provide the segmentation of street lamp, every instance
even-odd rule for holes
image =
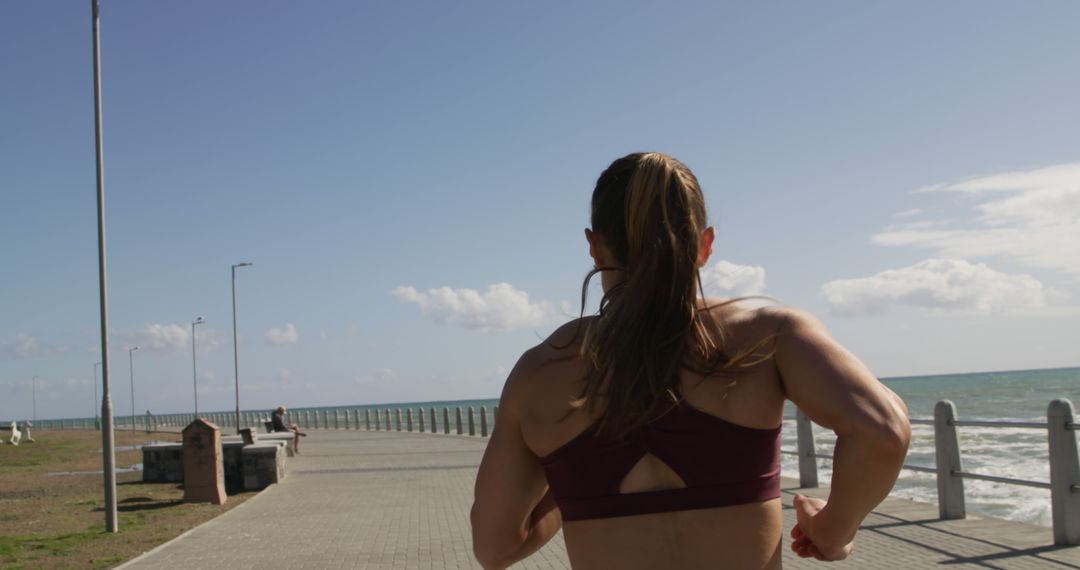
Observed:
[[[239,433],[240,425],[239,381],[238,366],[237,329],[236,294],[236,269],[240,267],[252,266],[251,262],[242,262],[231,266],[232,286],[233,337],[234,337],[234,368],[235,390],[236,405],[235,414],[235,422],[237,433]]]
[[[32,379],[32,416],[32,422],[36,428],[36,424],[36,381],[39,377],[35,375]]]
[[[192,348],[193,370],[194,403],[194,414],[197,419],[198,417],[198,408],[197,385],[196,358],[195,331],[195,326],[204,323],[205,321],[204,317],[200,316],[191,323],[192,335]]]
[[[131,429],[134,434],[135,431],[136,418],[135,405],[134,385],[133,362],[133,352],[139,350],[140,346],[136,346],[128,349],[129,355],[129,365],[131,389],[132,411],[132,425]]]
[[[94,398],[94,407],[95,430],[100,429],[100,428],[97,404],[98,399],[97,392],[97,385],[98,379],[97,372],[98,368],[102,363],[98,362],[94,364],[94,378],[93,382]]]
[[[96,189],[99,287],[100,333],[103,390],[102,397],[102,448],[106,532],[118,533],[118,519],[116,490],[114,423],[111,393],[111,372],[109,354],[106,254],[104,178],[103,157],[103,133],[100,52],[100,0],[91,0],[92,47],[93,61],[95,134]]]

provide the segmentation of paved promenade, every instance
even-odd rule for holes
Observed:
[[[303,444],[302,455],[289,459],[287,478],[246,503],[121,567],[126,568],[218,568],[262,570],[273,568],[383,568],[434,569],[478,568],[472,556],[468,511],[471,504],[473,482],[486,439],[391,432],[313,431]],[[846,562],[827,564],[795,557],[784,542],[784,568],[875,569],[906,569],[925,568],[1080,569],[1080,548],[1055,548],[1049,529],[972,516],[964,521],[936,522],[936,507],[892,498],[868,518],[856,544],[855,554]],[[542,550],[514,568],[569,568],[561,534]],[[790,531],[794,517],[790,507],[794,482],[785,480],[785,528]]]

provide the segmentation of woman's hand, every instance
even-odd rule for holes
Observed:
[[[827,561],[843,560],[849,556],[853,549],[852,536],[838,536],[836,531],[831,532],[826,526],[821,524],[821,520],[818,515],[826,504],[824,500],[796,495],[794,501],[797,523],[790,533],[793,539],[791,548],[799,556],[805,558],[812,557],[818,560]]]

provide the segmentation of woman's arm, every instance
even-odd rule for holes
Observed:
[[[556,534],[562,525],[561,516],[551,495],[539,460],[526,445],[522,436],[516,398],[520,390],[521,362],[508,379],[501,399],[494,430],[485,452],[476,480],[474,502],[471,513],[474,554],[485,569],[504,568],[535,552]]]
[[[799,555],[831,560],[843,558],[850,552],[852,541],[861,521],[892,489],[906,454],[910,438],[910,427],[906,407],[900,398],[878,381],[860,361],[833,339],[820,321],[805,312],[783,309],[776,347],[776,361],[787,396],[815,422],[834,431],[837,436],[833,461],[833,476],[827,503],[801,498],[795,502],[799,522],[793,533],[795,540],[792,546]]]

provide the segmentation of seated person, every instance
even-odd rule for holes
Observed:
[[[286,407],[281,404],[271,416],[272,427],[274,432],[281,432],[292,431],[295,435],[293,441],[293,451],[299,455],[299,444],[300,438],[308,434],[299,431],[299,426],[295,424],[285,424],[284,420],[284,416],[286,412]]]

